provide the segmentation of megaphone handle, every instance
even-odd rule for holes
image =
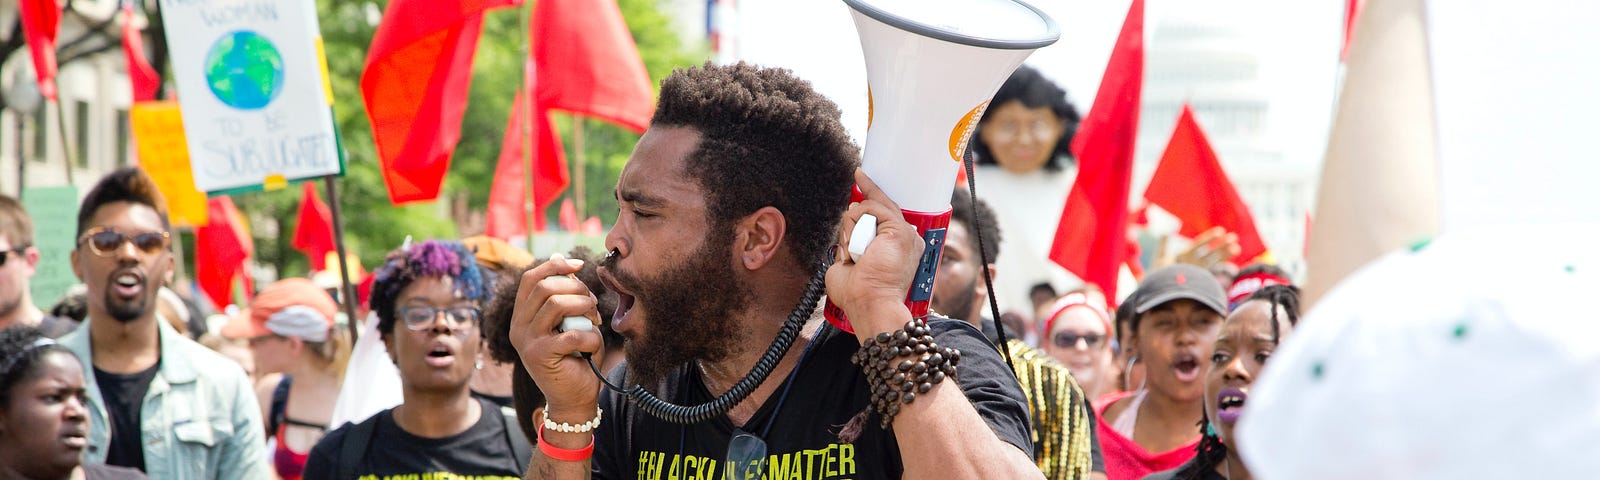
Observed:
[[[877,219],[874,215],[864,213],[854,226],[847,249],[853,258],[859,257],[863,255],[870,243],[875,238],[877,225]]]

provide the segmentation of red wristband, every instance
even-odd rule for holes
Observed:
[[[550,458],[562,461],[575,462],[587,460],[592,456],[594,445],[593,435],[589,444],[581,449],[566,449],[555,446],[545,441],[543,437],[544,426],[540,425],[536,430],[537,442],[540,451]]]

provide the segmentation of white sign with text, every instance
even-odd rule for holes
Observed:
[[[160,0],[196,187],[207,192],[222,190],[279,185],[286,181],[342,173],[338,149],[314,0]]]

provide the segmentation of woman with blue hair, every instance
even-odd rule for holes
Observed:
[[[382,479],[398,476],[464,476],[484,479],[519,478],[531,453],[520,434],[512,435],[506,415],[496,404],[471,397],[469,387],[482,337],[481,313],[490,296],[490,277],[460,242],[430,240],[392,251],[376,271],[369,307],[379,316],[378,331],[401,376],[403,400],[400,405],[381,412],[361,423],[344,426],[324,437],[311,452],[304,473],[304,479],[350,479],[372,475]]]

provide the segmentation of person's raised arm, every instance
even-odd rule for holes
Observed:
[[[830,299],[844,310],[862,344],[867,346],[879,333],[897,331],[913,319],[904,302],[923,249],[923,241],[913,226],[904,221],[899,208],[859,169],[855,179],[866,200],[851,205],[841,222],[836,261],[827,274],[827,291]],[[891,424],[897,440],[906,478],[1044,478],[1026,452],[1003,440],[984,420],[956,382],[952,379],[934,384],[929,391],[916,393],[912,403],[901,405]],[[853,258],[846,248],[856,222],[865,212],[878,218],[876,237],[859,257]]]
[[[579,352],[595,352],[597,362],[603,343],[598,330],[557,332],[557,328],[567,316],[585,316],[598,327],[599,321],[595,298],[579,280],[569,276],[581,268],[583,262],[573,259],[554,258],[522,274],[512,315],[510,337],[528,373],[546,396],[547,406],[544,415],[557,424],[584,426],[597,417],[599,382],[584,359],[572,355]],[[591,458],[594,441],[593,431],[567,432],[542,427],[546,418],[534,418],[533,422],[539,433],[526,479],[586,479],[591,477]]]

